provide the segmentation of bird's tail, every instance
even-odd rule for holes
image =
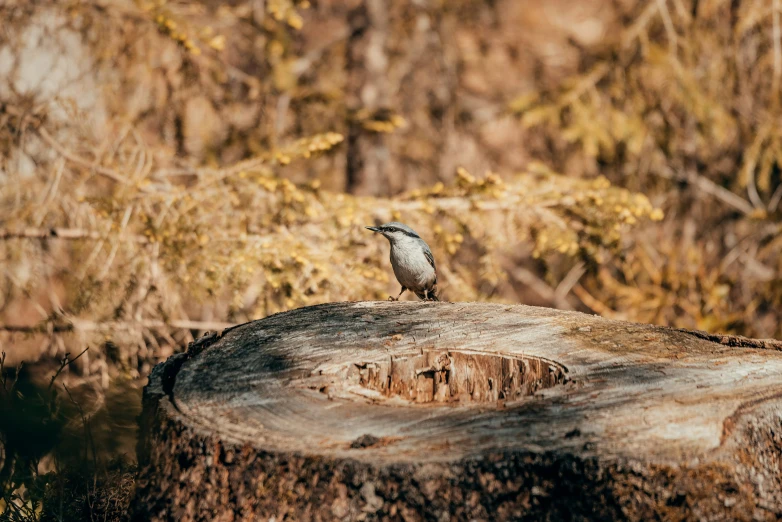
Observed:
[[[440,301],[440,300],[437,294],[437,287],[435,286],[427,290],[427,291],[415,294],[422,300]]]

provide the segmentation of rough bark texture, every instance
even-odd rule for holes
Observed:
[[[211,336],[155,368],[145,392],[139,451],[140,470],[134,520],[454,520],[565,519],[774,520],[782,514],[782,352],[755,347],[775,344],[713,342],[699,333],[602,319],[584,314],[529,307],[468,303],[399,303],[365,302],[322,305],[283,313]]]

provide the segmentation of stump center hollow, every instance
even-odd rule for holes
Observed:
[[[418,355],[396,357],[377,363],[355,363],[348,374],[348,379],[353,383],[388,397],[398,397],[416,403],[487,403],[519,400],[540,390],[568,382],[566,369],[558,363],[535,357],[515,357],[454,351],[426,351]]]

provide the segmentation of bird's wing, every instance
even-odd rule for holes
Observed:
[[[435,282],[436,284],[436,279],[437,271],[433,255],[430,249],[428,247],[424,249],[424,253],[427,260],[432,267],[435,271]]]

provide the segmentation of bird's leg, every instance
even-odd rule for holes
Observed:
[[[403,286],[399,294],[396,298],[389,296],[388,300],[391,301],[398,301],[401,296],[406,290],[407,289]]]

